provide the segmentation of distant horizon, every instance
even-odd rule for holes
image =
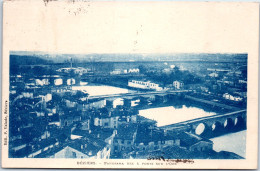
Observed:
[[[247,62],[248,54],[244,53],[149,53],[151,54],[145,53],[109,53],[105,54],[103,53],[97,54],[99,53],[79,54],[71,54],[51,53],[35,51],[10,51],[10,56],[33,57],[42,59],[50,61],[54,63],[64,63],[64,62],[72,59],[75,63],[88,62],[153,62],[151,61],[160,62],[204,62]]]

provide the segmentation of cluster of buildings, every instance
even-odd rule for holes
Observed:
[[[179,90],[183,88],[184,87],[184,83],[181,81],[176,81],[178,80],[173,81],[173,83],[172,84],[167,86],[168,87],[164,87],[160,84],[162,83],[157,82],[153,82],[149,80],[129,80],[128,83],[128,87],[139,89],[148,90],[161,91],[165,91],[170,89]]]
[[[61,68],[57,69],[57,72],[64,73],[68,73],[66,74],[71,73],[82,75],[90,72],[92,70],[88,68],[78,67],[77,68],[70,66],[72,67],[65,68]]]
[[[142,104],[142,99],[138,99],[134,98],[130,99],[116,98],[111,100],[99,99],[88,99],[86,94],[81,91],[71,89],[71,84],[56,85],[54,81],[61,78],[54,76],[44,76],[44,78],[35,77],[27,78],[26,75],[14,75],[10,77],[10,125],[9,150],[9,156],[13,158],[87,158],[99,159],[120,158],[139,158],[145,153],[161,150],[162,151],[169,147],[174,147],[182,150],[197,151],[212,151],[212,142],[204,139],[188,132],[177,133],[164,131],[156,126],[156,122],[138,115],[138,104]],[[132,82],[138,84],[149,87],[155,90],[161,90],[158,84],[150,82]],[[77,79],[69,77],[69,79]]]
[[[61,68],[56,70],[58,74],[37,76],[29,76],[25,73],[20,75],[10,75],[10,122],[9,153],[9,157],[16,158],[89,158],[98,159],[123,158],[127,159],[136,158],[147,158],[149,154],[154,154],[163,153],[167,154],[172,158],[183,158],[194,155],[202,154],[206,156],[209,152],[213,153],[213,142],[192,133],[187,130],[167,131],[156,126],[156,121],[141,117],[138,112],[138,107],[146,101],[146,105],[149,100],[155,100],[155,97],[150,99],[134,98],[94,99],[88,98],[87,92],[76,90],[72,90],[72,85],[80,85],[80,76],[91,71],[81,67],[71,68]],[[143,90],[161,91],[187,89],[191,89],[206,94],[211,94],[220,95],[220,98],[231,101],[240,102],[246,99],[246,90],[247,80],[243,75],[242,71],[220,70],[213,70],[209,69],[207,74],[204,78],[203,85],[186,85],[180,80],[175,80],[169,85],[163,86],[160,82],[132,77],[127,82],[128,87]],[[141,71],[137,68],[125,69],[109,71],[110,75],[126,75],[135,76]],[[176,67],[172,65],[169,70],[171,71]]]
[[[236,105],[236,104],[243,105],[241,104],[246,105],[247,97],[247,83],[246,68],[243,67],[232,69],[223,69],[207,68],[202,79],[203,83],[187,85],[187,89],[191,89],[194,90],[199,93],[210,96],[211,98],[216,99],[219,101],[223,101],[224,103],[228,103]]]
[[[138,74],[140,72],[139,68],[132,68],[128,69],[116,69],[110,72],[111,75],[128,74]]]

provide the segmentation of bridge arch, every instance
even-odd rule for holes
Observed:
[[[227,118],[224,123],[224,128],[227,129],[232,129],[234,126],[234,122],[232,118]]]
[[[200,123],[196,126],[195,130],[195,134],[203,136],[207,134],[210,130],[209,126],[205,123],[203,122],[201,123]]]

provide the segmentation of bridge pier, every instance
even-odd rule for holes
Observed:
[[[223,123],[222,123],[218,121],[217,121],[212,125],[211,129],[212,127],[212,132],[211,137],[216,137],[224,134],[225,133],[224,128],[224,127]]]
[[[164,103],[168,102],[168,98],[167,95],[155,95],[155,102],[160,103]]]

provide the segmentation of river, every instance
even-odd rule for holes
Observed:
[[[94,96],[105,95],[116,94],[127,93],[134,92],[131,90],[127,90],[129,89],[121,88],[112,86],[100,85],[92,84],[90,85],[74,86],[72,86],[72,90],[79,90],[87,92],[89,95],[90,96]]]
[[[184,105],[183,104],[182,108],[174,108],[173,106],[154,108],[142,110],[139,110],[139,114],[144,117],[157,121],[157,125],[158,127],[167,125],[181,122],[185,121],[202,117],[211,116],[217,114],[213,112],[207,112],[202,109],[195,107],[187,107]]]
[[[244,131],[241,131],[234,133],[227,134],[222,136],[210,139],[214,143],[213,148],[214,150],[218,152],[221,151],[226,151],[233,152],[245,158],[246,156],[246,130],[242,130]]]

